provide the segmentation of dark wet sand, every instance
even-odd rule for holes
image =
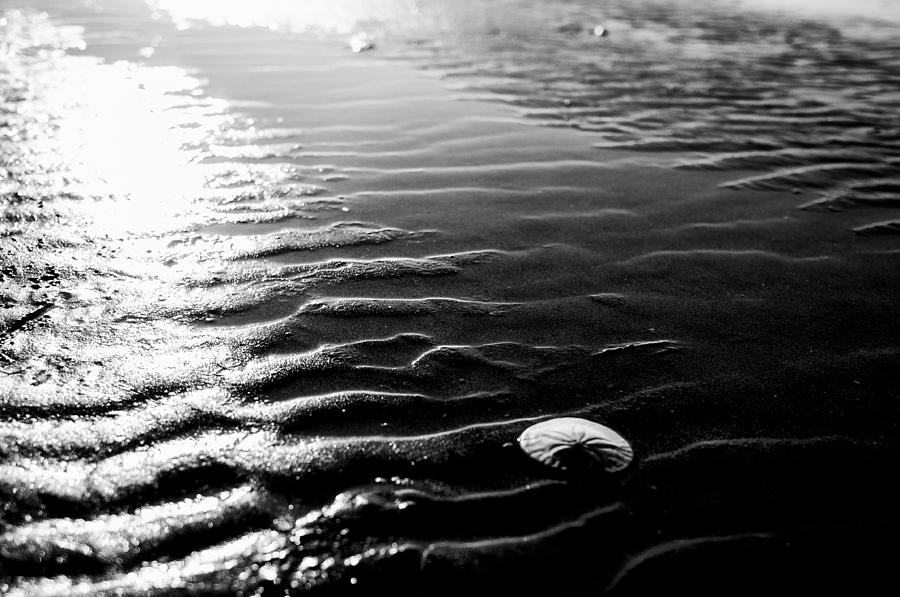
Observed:
[[[587,3],[424,4],[414,19],[399,0],[370,18],[375,51],[352,54],[345,31],[247,27],[175,24],[134,1],[104,0],[95,11],[50,1],[49,20],[30,11],[7,12],[0,30],[0,160],[0,592],[16,595],[338,593],[360,590],[415,594],[474,590],[641,595],[671,589],[713,594],[829,590],[869,593],[889,581],[894,548],[898,357],[898,136],[897,19],[861,16],[839,29],[832,17],[745,11],[710,3],[691,10],[651,2],[611,4],[603,11]],[[515,443],[523,428],[551,416],[579,416],[607,423],[633,443],[637,462],[616,477],[560,475],[527,460]],[[610,36],[591,34],[602,18]]]

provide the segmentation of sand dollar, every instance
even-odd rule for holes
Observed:
[[[610,473],[625,469],[633,459],[633,451],[629,443],[615,431],[601,424],[584,419],[571,417],[563,417],[544,421],[531,426],[520,435],[518,442],[523,451],[532,458],[554,468],[568,471],[598,468]]]

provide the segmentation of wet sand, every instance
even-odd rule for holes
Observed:
[[[344,3],[277,12],[275,3],[158,2],[155,12],[135,0],[103,0],[89,8],[54,2],[5,5],[0,30],[0,251],[0,589],[13,595],[336,593],[364,590],[414,594],[478,589],[639,594],[673,588],[705,593],[834,589],[867,592],[887,581],[894,529],[898,366],[898,197],[898,16],[881,9],[855,15],[763,10],[723,3],[621,2],[598,8],[587,2]],[[560,475],[527,459],[515,439],[531,424],[554,416],[580,416],[612,426],[634,446],[635,462],[623,475]],[[372,40],[373,50],[353,53],[349,38]]]

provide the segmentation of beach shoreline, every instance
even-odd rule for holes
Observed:
[[[587,590],[631,595],[674,586],[697,591],[841,588],[869,590],[888,579],[886,542],[897,496],[889,480],[896,453],[897,322],[896,152],[885,124],[898,80],[876,81],[891,66],[890,45],[835,37],[827,23],[794,28],[762,16],[747,17],[749,30],[786,42],[772,64],[816,63],[816,77],[847,48],[873,53],[847,72],[864,79],[878,101],[824,105],[793,103],[801,88],[774,81],[764,109],[752,109],[747,89],[724,91],[718,58],[703,58],[675,8],[643,23],[624,9],[608,19],[610,38],[594,39],[586,9],[522,2],[522,20],[505,22],[491,9],[463,16],[472,31],[450,31],[460,14],[424,13],[429,38],[409,42],[409,25],[375,24],[371,51],[353,52],[354,27],[317,31],[187,22],[136,1],[104,0],[90,10],[60,2],[4,13],[2,192],[0,315],[0,589],[12,595],[299,592],[504,590]],[[635,462],[620,475],[582,478],[544,469],[520,452],[515,440],[530,424],[564,415],[610,424],[634,446]],[[677,93],[618,69],[625,57],[652,72],[662,64],[652,46],[688,48],[718,82],[690,94],[693,72],[683,76]],[[758,39],[728,41],[718,8],[710,13],[712,48],[754,48]],[[576,56],[586,47],[615,78],[605,88]],[[582,76],[550,73],[527,52],[551,54]],[[673,120],[704,105],[711,114],[693,128]],[[522,50],[521,32],[544,16],[549,24]],[[810,97],[841,82],[810,77]],[[575,105],[556,101],[568,90]]]

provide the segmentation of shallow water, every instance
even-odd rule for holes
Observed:
[[[887,577],[896,446],[898,201],[899,16],[889,3],[867,2],[851,14],[832,4],[718,2],[326,2],[292,3],[104,0],[78,5],[3,1],[0,25],[0,302],[0,587],[9,594],[235,594],[388,589],[396,593],[480,588],[635,593],[673,585],[695,590],[747,587],[846,588],[858,591]],[[613,479],[561,475],[529,461],[514,441],[527,426],[551,416],[581,416],[611,425],[635,447],[636,464]],[[352,39],[375,47],[355,54]]]

